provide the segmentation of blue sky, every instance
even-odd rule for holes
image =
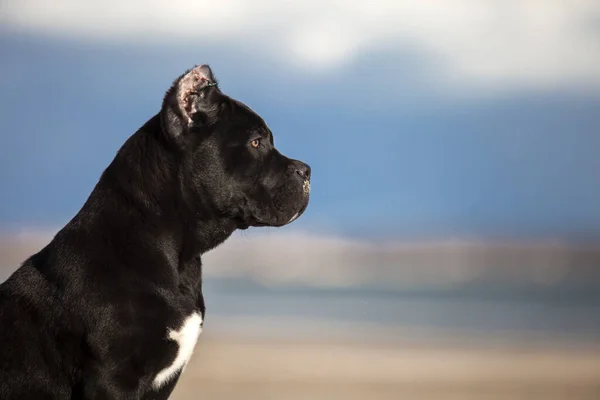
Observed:
[[[175,77],[194,64],[209,63],[220,80],[222,89],[255,109],[273,129],[277,146],[287,155],[307,161],[313,168],[312,201],[305,215],[295,225],[297,229],[353,235],[411,236],[600,237],[600,68],[600,6],[583,0],[562,6],[557,2],[440,2],[435,8],[419,2],[324,2],[282,6],[282,2],[237,0],[222,6],[200,1],[194,3],[157,1],[152,7],[138,2],[97,2],[57,1],[52,8],[36,1],[7,2],[0,35],[0,103],[2,118],[0,157],[0,229],[59,227],[75,214],[123,141],[159,109],[163,93]],[[172,10],[184,4],[186,12]]]

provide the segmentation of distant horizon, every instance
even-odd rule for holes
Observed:
[[[316,226],[312,224],[301,224],[298,219],[291,226],[277,227],[251,227],[245,230],[235,230],[231,237],[269,238],[269,236],[284,237],[298,235],[317,238],[321,237],[377,244],[399,243],[404,244],[435,244],[458,243],[494,245],[545,245],[556,244],[567,245],[576,247],[600,245],[600,233],[580,233],[553,235],[549,234],[497,234],[466,233],[462,234],[454,232],[444,234],[426,233],[419,234],[402,232],[394,232],[388,229],[379,229],[372,227],[362,230],[345,230],[333,227]],[[63,225],[45,225],[41,226],[21,224],[0,226],[0,240],[8,238],[25,237],[51,238],[71,220],[67,219]]]
[[[600,242],[572,244],[559,241],[491,241],[455,239],[420,241],[413,238],[409,241],[388,240],[379,242],[289,230],[237,233],[219,246],[203,255],[203,263],[206,267],[205,272],[209,277],[249,277],[256,280],[275,283],[296,282],[312,285],[339,286],[374,283],[396,286],[442,285],[473,281],[480,279],[539,283],[545,285],[567,280],[588,284],[600,283]],[[53,233],[24,231],[15,235],[0,235],[0,267],[14,269],[49,242]]]

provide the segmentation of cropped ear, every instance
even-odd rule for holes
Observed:
[[[218,107],[218,103],[217,99],[218,95],[217,83],[211,70],[208,65],[201,65],[193,68],[187,71],[175,80],[172,86],[166,93],[161,111],[163,123],[163,128],[167,130],[171,135],[178,136],[187,132],[190,127],[194,125],[200,126],[208,123],[217,111]]]

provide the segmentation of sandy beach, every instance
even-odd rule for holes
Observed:
[[[309,399],[313,400],[404,399],[591,399],[600,399],[600,346],[563,346],[501,347],[489,348],[473,346],[453,347],[430,345],[383,345],[347,342],[292,341],[238,338],[234,337],[219,338],[213,335],[202,338],[172,398],[181,400],[202,398],[211,399]]]

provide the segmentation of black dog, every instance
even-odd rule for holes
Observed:
[[[220,244],[236,230],[256,226],[281,226],[291,222],[303,213],[308,204],[310,169],[306,164],[283,156],[274,148],[272,133],[261,118],[245,105],[223,94],[218,87],[208,66],[200,66],[190,70],[178,78],[166,94],[160,111],[126,141],[79,212],[44,249],[27,260],[0,288],[0,399],[167,399],[191,355],[202,326],[205,310],[201,287],[202,281],[200,255]]]

